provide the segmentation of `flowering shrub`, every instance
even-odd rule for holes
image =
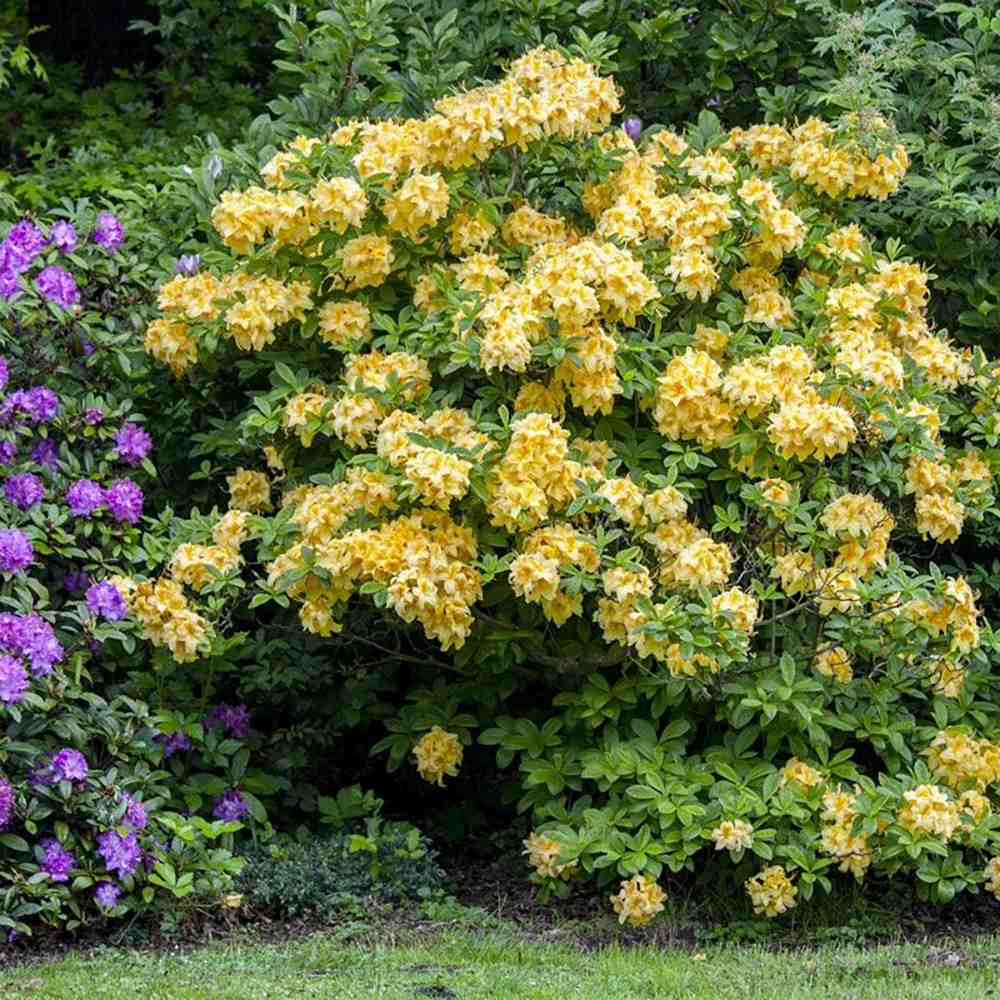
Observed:
[[[96,919],[217,896],[241,866],[232,853],[233,835],[253,820],[266,828],[266,813],[253,792],[277,787],[249,768],[250,719],[244,707],[221,705],[205,717],[194,699],[160,682],[144,701],[111,680],[112,653],[130,653],[145,665],[123,592],[111,581],[122,566],[156,566],[163,551],[162,524],[142,531],[143,489],[134,479],[152,469],[153,436],[134,420],[127,404],[24,382],[33,371],[16,355],[0,363],[0,664],[0,925],[22,934],[39,922],[71,928]]]
[[[422,777],[437,784],[457,772],[473,735],[519,769],[520,804],[538,823],[526,852],[547,892],[566,892],[571,879],[622,880],[613,905],[623,919],[644,924],[665,906],[659,877],[720,857],[736,865],[756,912],[775,917],[830,884],[834,870],[861,881],[870,870],[911,875],[939,902],[996,877],[998,838],[989,795],[1000,776],[1000,731],[988,660],[996,644],[965,578],[944,573],[934,559],[993,503],[996,373],[981,355],[957,348],[926,320],[931,274],[842,219],[850,199],[888,200],[906,174],[907,154],[852,118],[722,131],[710,115],[682,135],[610,125],[619,105],[614,82],[552,51],[535,50],[515,61],[502,81],[441,100],[426,119],[345,123],[328,136],[299,137],[261,169],[261,184],[222,194],[212,220],[227,251],[215,269],[177,275],[159,290],[163,315],[147,328],[145,347],[181,379],[201,363],[272,381],[218,440],[233,462],[228,513],[195,527],[162,578],[140,582],[127,600],[153,642],[166,641],[180,663],[201,654],[222,606],[197,594],[238,596],[243,560],[264,562],[266,575],[250,604],[296,605],[303,628],[340,645],[373,643],[364,627],[378,608],[422,655],[407,654],[406,701],[375,748],[397,766],[411,754]]]

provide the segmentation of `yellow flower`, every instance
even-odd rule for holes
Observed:
[[[791,882],[782,866],[770,866],[748,880],[745,884],[751,899],[755,913],[771,917],[777,916],[796,906],[797,887]]]
[[[753,826],[747,821],[740,819],[724,821],[712,831],[716,850],[740,851],[750,848],[753,842]]]
[[[445,776],[456,776],[463,757],[463,748],[457,735],[444,730],[440,726],[435,726],[414,745],[413,753],[417,761],[418,772],[424,780],[443,786]]]
[[[230,509],[252,512],[266,511],[271,509],[270,482],[264,473],[238,468],[235,474],[227,478],[230,494]]]
[[[665,908],[666,893],[656,882],[643,875],[638,875],[622,882],[618,893],[610,897],[614,910],[618,914],[620,923],[627,923],[634,927],[642,927],[651,922],[653,918]]]

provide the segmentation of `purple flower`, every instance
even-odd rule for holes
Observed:
[[[45,849],[45,856],[40,870],[48,875],[55,882],[65,882],[69,880],[69,874],[76,865],[76,860],[71,853],[63,849],[59,842],[52,839],[43,842],[41,846]]]
[[[16,529],[0,530],[0,573],[16,573],[22,571],[32,564],[34,557],[34,550],[32,544],[24,533]]]
[[[118,432],[115,439],[115,444],[120,458],[128,465],[137,466],[147,457],[152,449],[152,438],[142,427],[133,423],[126,423]]]
[[[3,653],[0,657],[0,702],[10,705],[21,703],[29,686],[29,680],[27,671],[21,661]]]
[[[163,734],[158,734],[156,740],[162,744],[165,758],[168,758],[179,752],[183,752],[192,749],[192,744],[189,738],[183,733],[178,732],[169,735]]]
[[[83,754],[74,749],[66,748],[57,753],[51,762],[51,771],[57,781],[85,781],[89,773],[89,766]]]
[[[239,739],[245,739],[250,733],[250,714],[245,704],[234,706],[220,704],[206,718],[204,722],[205,728],[211,730],[221,726],[229,736]]]
[[[38,227],[28,220],[24,219],[13,227],[7,235],[6,242],[28,258],[28,265],[43,252],[48,243],[43,233]]]
[[[45,489],[43,481],[35,474],[27,473],[11,476],[6,482],[4,488],[4,494],[7,500],[22,511],[26,511],[45,498]]]
[[[66,499],[71,513],[77,516],[89,518],[103,507],[105,503],[105,493],[99,485],[91,480],[84,479],[76,482],[70,487],[66,494]]]
[[[77,248],[77,234],[73,224],[64,220],[60,220],[54,224],[51,230],[51,243],[58,248],[60,252],[66,254],[71,253]]]
[[[239,790],[231,789],[218,799],[213,809],[213,817],[228,822],[236,822],[242,820],[249,815],[250,809]]]
[[[78,304],[80,300],[79,290],[72,274],[60,267],[52,265],[43,269],[37,276],[35,280],[36,288],[47,300],[67,310]]]
[[[20,295],[23,290],[21,280],[18,274],[0,267],[0,298],[7,302],[11,301]]]
[[[113,213],[105,211],[98,215],[93,238],[95,242],[102,246],[110,253],[115,254],[125,242],[125,231],[120,221]]]
[[[128,612],[127,605],[123,597],[113,584],[107,581],[102,581],[89,587],[86,594],[86,601],[88,608],[95,616],[102,617],[109,621],[119,621],[126,617]]]
[[[104,493],[104,499],[113,518],[120,523],[136,524],[140,519],[143,513],[144,495],[140,487],[130,480],[124,479],[117,482]]]
[[[127,802],[127,806],[124,823],[134,831],[138,832],[146,828],[148,824],[148,814],[144,804],[127,793],[124,793],[123,798]]]
[[[82,341],[82,348],[84,357],[89,358],[96,352],[97,348],[93,342],[89,341]]]
[[[51,625],[38,615],[20,616],[3,612],[0,616],[0,647],[16,655],[30,660],[31,672],[37,677],[44,677],[51,673],[54,665],[63,659],[65,650],[56,637]]]
[[[105,417],[104,410],[97,408],[89,408],[84,414],[84,419],[87,424],[91,426],[98,426],[103,423]]]
[[[91,585],[91,579],[85,571],[68,571],[64,578],[64,585],[69,592],[73,594],[77,594],[86,589]]]
[[[14,790],[12,785],[4,779],[0,777],[0,831],[4,830],[10,823],[13,816],[14,804]]]
[[[0,442],[0,465],[8,465],[13,462],[17,455],[17,446],[12,442]]]
[[[175,267],[176,274],[184,276],[194,276],[199,272],[201,260],[200,255],[195,254],[193,255],[184,255],[179,258]]]
[[[29,424],[35,426],[49,422],[58,415],[60,408],[60,398],[51,390],[41,385],[27,390],[19,390],[11,394],[0,407],[0,421],[5,422],[18,415],[25,415]]]
[[[58,446],[54,439],[50,438],[43,438],[32,451],[31,456],[32,460],[41,467],[54,470],[58,469],[59,463],[59,451]]]
[[[136,836],[133,832],[123,836],[113,829],[98,835],[98,850],[102,857],[109,872],[117,873],[121,879],[132,875],[139,866],[141,859],[141,850]]]
[[[642,122],[640,118],[636,117],[630,117],[625,120],[622,127],[630,139],[634,142],[638,142],[642,132]]]
[[[97,886],[94,893],[94,897],[99,907],[105,910],[111,910],[117,905],[122,890],[117,886],[109,882],[103,882]]]
[[[6,359],[0,356],[0,392],[2,392],[6,387],[9,381],[9,368]]]

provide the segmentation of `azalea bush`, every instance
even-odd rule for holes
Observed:
[[[260,183],[223,193],[211,216],[221,244],[197,271],[166,282],[144,344],[177,376],[238,370],[246,409],[211,437],[228,464],[229,511],[197,522],[163,574],[125,589],[132,615],[182,663],[202,657],[258,579],[244,611],[297,609],[303,629],[330,642],[331,657],[374,645],[382,655],[364,671],[393,679],[398,703],[373,751],[439,785],[459,773],[472,742],[493,748],[521,809],[535,820],[525,853],[545,892],[566,893],[580,879],[611,888],[619,919],[642,925],[665,908],[664,873],[698,869],[741,880],[756,912],[776,917],[841,878],[908,877],[932,900],[1000,885],[1000,850],[991,794],[1000,774],[1000,735],[990,660],[997,645],[967,581],[940,568],[965,526],[992,509],[997,435],[995,366],[927,322],[932,276],[893,242],[881,247],[844,218],[855,200],[887,201],[903,182],[909,157],[884,124],[855,116],[724,130],[708,112],[682,134],[613,118],[621,109],[615,83],[585,63],[539,48],[514,61],[502,81],[441,99],[425,119],[342,123],[329,134],[299,137],[264,166]]]

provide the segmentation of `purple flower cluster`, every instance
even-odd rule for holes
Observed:
[[[105,499],[103,490],[97,483],[87,479],[82,479],[74,483],[67,491],[66,498],[70,511],[74,515],[80,517],[90,517],[104,506]]]
[[[127,605],[122,595],[113,584],[107,581],[103,581],[90,586],[86,593],[86,601],[88,609],[96,616],[101,617],[109,621],[119,621],[126,617],[128,612]]]
[[[151,453],[153,443],[151,436],[139,425],[127,422],[118,432],[115,439],[115,443],[118,454],[122,461],[131,466],[137,466]]]
[[[32,564],[34,557],[34,550],[30,541],[24,533],[16,529],[0,530],[0,573],[17,573],[22,571]]]
[[[127,807],[124,820],[124,824],[132,830],[136,832],[143,830],[148,824],[148,814],[144,804],[127,793],[123,793],[123,800],[127,803]]]
[[[38,442],[31,454],[32,461],[44,468],[55,470],[59,467],[59,451],[57,443],[52,438],[44,438]]]
[[[94,242],[105,248],[109,253],[113,254],[117,252],[125,242],[125,231],[120,221],[113,213],[105,211],[98,215],[93,238]]]
[[[14,790],[12,785],[4,779],[0,777],[0,832],[8,827],[13,817],[14,803]]]
[[[9,381],[9,368],[6,359],[0,356],[0,391],[4,390]]]
[[[47,240],[41,230],[27,219],[14,225],[0,246],[0,299],[11,301],[22,292],[21,277],[44,251],[47,244]]]
[[[51,838],[40,844],[45,851],[44,859],[40,870],[46,874],[55,882],[65,882],[69,880],[69,876],[72,870],[76,865],[76,859],[72,854],[64,849],[58,841]]]
[[[80,294],[75,279],[69,272],[58,266],[53,265],[45,268],[36,276],[35,283],[37,290],[49,301],[68,311],[80,302]]]
[[[56,781],[85,781],[89,773],[89,766],[83,754],[69,747],[58,752],[53,758],[50,765],[51,774]]]
[[[105,910],[111,910],[117,905],[121,894],[121,889],[112,883],[108,882],[104,882],[97,886],[94,893],[95,900],[100,907]]]
[[[164,756],[168,758],[179,752],[184,752],[192,749],[192,744],[188,736],[179,732],[168,735],[159,733],[156,737],[156,741],[162,744],[164,751]]]
[[[6,500],[24,512],[43,500],[45,496],[45,489],[43,481],[38,476],[31,473],[26,473],[9,477],[4,486],[4,493]]]
[[[175,270],[176,274],[189,277],[198,274],[201,263],[200,255],[196,254],[192,255],[182,255],[178,260],[175,266]]]
[[[113,829],[98,835],[98,850],[102,857],[109,872],[117,873],[121,879],[130,876],[137,870],[142,858],[142,852],[135,833],[129,833],[123,836]]]
[[[64,220],[60,220],[54,224],[51,230],[50,241],[61,253],[68,254],[74,252],[77,246],[77,233],[73,224]]]
[[[99,408],[91,408],[84,412],[84,419],[87,424],[91,426],[98,426],[103,423],[105,416],[104,411]]]
[[[17,446],[12,442],[0,442],[0,466],[10,465],[17,456]]]
[[[226,735],[239,739],[245,739],[250,733],[250,714],[246,705],[242,704],[235,706],[220,704],[204,720],[204,727],[209,730],[222,727]]]
[[[8,396],[0,406],[0,423],[22,422],[19,418],[24,417],[29,425],[36,426],[51,422],[59,413],[61,404],[57,394],[45,386],[37,386],[26,390],[18,390]]]
[[[28,660],[35,677],[44,677],[50,674],[55,664],[61,662],[65,654],[64,648],[57,638],[51,625],[38,615],[19,616],[9,613],[0,613],[0,648],[10,653]]]
[[[84,479],[76,482],[67,490],[66,499],[72,514],[79,517],[90,517],[106,506],[111,515],[117,522],[134,524],[138,522],[142,515],[144,502],[144,494],[140,487],[129,479],[119,480],[106,490],[91,480]]]
[[[216,801],[213,811],[213,817],[228,822],[235,822],[243,820],[250,812],[249,807],[240,791],[232,789],[224,793],[222,797]]]
[[[17,704],[23,701],[29,686],[28,674],[22,662],[14,657],[4,654],[0,654],[0,702],[10,705]]]

